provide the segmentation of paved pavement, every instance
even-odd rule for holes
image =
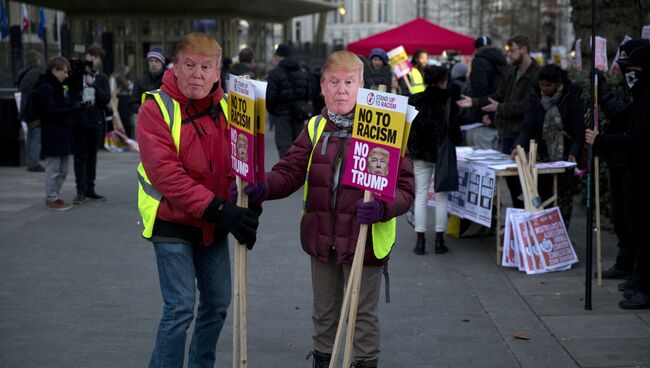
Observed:
[[[135,153],[99,153],[97,191],[107,196],[109,201],[84,203],[63,214],[44,210],[43,174],[26,172],[24,168],[0,167],[0,358],[0,368],[59,367],[146,367],[153,343],[156,326],[162,311],[153,251],[149,243],[140,238],[136,200]],[[382,344],[381,366],[388,367],[650,367],[650,313],[619,310],[617,281],[605,281],[603,286],[593,285],[593,311],[584,311],[584,262],[566,272],[531,276],[495,265],[494,238],[447,240],[451,250],[448,254],[416,256],[411,251],[416,235],[402,217],[398,221],[398,242],[390,260],[391,304],[381,302]],[[251,367],[311,367],[304,357],[311,348],[311,294],[308,258],[298,246],[300,192],[286,200],[267,203],[260,228],[259,240],[249,259],[249,358]],[[218,345],[218,367],[230,367],[232,334],[230,316]],[[576,209],[571,231],[580,259],[584,259],[584,212]],[[615,239],[604,233],[604,259],[607,267],[615,257]],[[74,194],[74,176],[71,172],[64,186],[63,196],[70,201]],[[267,138],[269,161],[277,158],[270,134]],[[521,333],[531,337],[530,341],[514,338]]]

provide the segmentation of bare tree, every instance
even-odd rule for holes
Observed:
[[[618,46],[626,34],[633,38],[638,38],[641,34],[641,30],[644,24],[650,24],[650,0],[596,0],[597,7],[596,22],[597,35],[607,38],[607,45],[608,53],[611,57],[615,53]],[[590,54],[589,40],[591,36],[591,14],[592,0],[571,0],[571,5],[573,9],[571,20],[573,24],[576,38],[582,38],[582,52],[584,56]],[[583,58],[586,64],[589,58]]]

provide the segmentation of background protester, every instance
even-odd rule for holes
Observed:
[[[134,136],[133,126],[131,117],[132,115],[129,106],[129,102],[133,87],[133,83],[129,80],[128,76],[130,71],[129,67],[119,63],[116,67],[114,72],[109,80],[111,95],[110,105],[113,111],[114,119],[116,115],[118,116],[125,133],[129,138],[133,138]]]
[[[617,135],[599,135],[598,131],[586,130],[586,142],[592,144],[599,152],[606,152],[613,149],[626,152],[625,190],[633,200],[629,203],[627,220],[631,223],[630,228],[637,258],[633,277],[619,286],[623,291],[624,300],[619,302],[619,306],[624,309],[650,309],[650,244],[647,239],[645,228],[650,222],[650,194],[647,189],[646,171],[641,168],[647,167],[647,163],[650,158],[646,145],[650,142],[650,124],[648,124],[648,106],[650,106],[650,46],[644,46],[631,49],[627,59],[618,62],[622,73],[626,76],[626,82],[632,94],[632,101],[629,126],[625,134]]]
[[[41,76],[35,90],[34,100],[37,111],[37,115],[41,122],[42,130],[42,151],[45,157],[45,179],[46,209],[56,211],[65,211],[70,210],[72,206],[64,201],[59,193],[68,173],[69,156],[72,152],[72,142],[73,136],[71,123],[66,117],[79,110],[80,106],[79,102],[74,103],[74,107],[65,99],[63,82],[69,77],[70,64],[64,57],[54,56],[48,61],[48,68],[45,74]]]
[[[365,88],[378,89],[378,85],[384,85],[389,92],[393,89],[397,89],[397,81],[393,74],[392,70],[388,63],[388,57],[386,52],[380,48],[375,48],[371,50],[368,60],[371,66],[371,74],[372,84]]]
[[[311,103],[310,80],[309,75],[291,55],[289,46],[285,44],[280,44],[275,53],[281,60],[276,68],[269,72],[266,96],[267,111],[272,114],[273,125],[275,129],[275,141],[280,159],[284,156],[293,142],[303,129],[305,120],[309,118],[313,112]]]
[[[565,161],[576,162],[584,143],[583,101],[580,96],[581,91],[571,83],[565,71],[555,64],[548,64],[540,69],[538,85],[533,89],[528,99],[528,105],[520,134],[514,146],[520,145],[528,150],[531,138],[538,144],[537,155],[538,161]],[[558,203],[566,228],[570,224],[573,205],[573,195],[577,186],[572,170],[558,176]],[[538,189],[543,201],[553,195],[553,181],[550,175],[540,175]],[[514,150],[512,156],[517,155]]]
[[[32,96],[40,77],[44,72],[42,55],[38,52],[34,50],[30,50],[25,53],[26,66],[18,73],[18,88],[21,93],[20,119],[27,124],[28,129],[25,143],[25,147],[27,170],[31,172],[43,172],[45,169],[39,162],[41,154],[41,124],[36,112],[36,107],[33,101]]]
[[[450,70],[448,87],[450,96],[453,102],[459,101],[463,95],[470,95],[471,91],[471,87],[467,77],[468,68],[463,62],[458,62],[453,64]],[[457,114],[458,124],[461,125],[470,124],[476,122],[474,118],[474,111],[470,108],[457,108]]]
[[[625,150],[612,147],[605,152],[601,153],[607,164],[614,230],[618,239],[618,251],[615,264],[603,272],[602,277],[608,279],[626,279],[632,276],[635,260],[635,248],[630,229],[631,223],[626,218],[630,204],[634,199],[629,191],[626,191],[626,175],[627,155]],[[625,134],[629,127],[632,102],[632,94],[627,84],[623,82],[621,86],[615,90],[608,85],[607,80],[602,73],[599,73],[598,83],[599,89],[598,95],[601,109],[604,113],[609,123],[601,128],[602,136],[615,136]],[[619,46],[619,57],[623,64],[629,61],[629,55],[636,48],[650,45],[650,41],[643,39],[634,39],[626,42]],[[625,81],[625,76],[619,67],[619,71]]]
[[[141,103],[142,94],[147,91],[158,89],[162,83],[163,74],[165,70],[165,62],[166,60],[161,48],[153,47],[147,54],[147,63],[148,67],[147,71],[137,78],[133,86],[130,101],[130,106],[131,110],[134,114],[138,113]]]
[[[411,96],[409,95],[422,92],[425,90],[426,86],[424,82],[423,75],[424,71],[428,64],[429,55],[427,50],[419,49],[414,52],[411,60],[412,70],[404,77],[400,79],[400,87],[404,95]],[[409,89],[404,80],[408,79],[411,88]]]
[[[235,75],[240,76],[246,76],[251,79],[256,79],[256,68],[254,62],[254,54],[251,48],[246,47],[239,51],[238,58],[238,62],[231,66],[228,73]]]
[[[437,160],[437,146],[447,134],[457,146],[461,143],[461,134],[457,120],[458,107],[451,101],[449,92],[447,88],[447,71],[444,67],[430,66],[425,69],[424,80],[427,87],[424,92],[413,95],[409,99],[409,103],[417,108],[419,112],[412,126],[408,144],[408,148],[412,158],[415,175],[415,200],[414,209],[415,229],[417,237],[414,253],[420,255],[425,254],[427,219],[427,194],[432,178]],[[438,192],[436,198],[435,216],[436,222],[435,227],[436,235],[434,252],[440,254],[448,251],[444,241],[444,234],[447,229],[447,192]],[[448,120],[449,127],[445,126]]]

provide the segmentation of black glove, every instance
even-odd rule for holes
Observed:
[[[219,222],[219,227],[218,232],[225,229],[233,235],[239,243],[245,244],[251,250],[256,240],[256,232],[259,224],[258,219],[260,214],[250,209],[239,207],[234,204],[230,203],[219,198],[215,198],[203,214],[203,219],[210,222]]]

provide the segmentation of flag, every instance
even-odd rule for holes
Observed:
[[[45,34],[46,21],[45,12],[43,7],[40,7],[39,12],[40,19],[38,27],[38,35],[39,39],[44,40]]]
[[[24,34],[24,32],[29,30],[30,26],[30,22],[29,20],[27,8],[25,4],[22,4],[21,9],[22,7],[22,26],[21,30]]]
[[[3,39],[7,38],[9,35],[9,23],[8,14],[6,6],[5,0],[0,0],[1,1],[0,6],[0,38]]]

